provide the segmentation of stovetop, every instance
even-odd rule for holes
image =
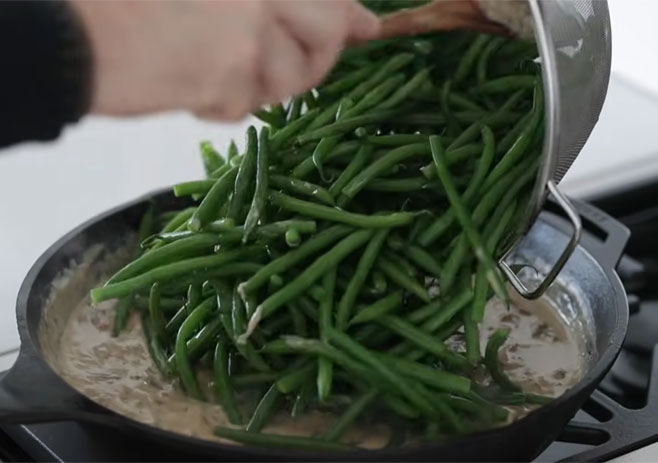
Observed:
[[[628,294],[631,313],[628,333],[622,352],[607,376],[566,428],[558,440],[549,446],[536,460],[544,462],[565,461],[607,461],[658,441],[658,354],[658,308],[658,240],[654,239],[658,231],[658,179],[643,185],[633,186],[605,197],[591,198],[593,203],[618,219],[632,230],[631,239],[617,269]],[[99,426],[69,422],[7,427],[0,429],[0,461],[187,461],[186,455],[148,445],[127,433]]]

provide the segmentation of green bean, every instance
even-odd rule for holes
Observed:
[[[313,385],[312,381],[307,380],[301,385],[293,403],[293,406],[291,410],[291,417],[296,418],[301,417],[311,399]]]
[[[376,265],[387,277],[390,280],[401,288],[414,294],[424,302],[429,303],[430,301],[430,297],[426,290],[414,277],[403,271],[392,262],[383,256],[379,256]]]
[[[303,273],[299,275],[288,284],[269,297],[258,306],[255,313],[249,321],[248,328],[246,333],[247,337],[263,319],[269,316],[280,307],[284,305],[289,301],[301,294],[306,290],[329,269],[336,266],[347,256],[354,251],[359,248],[368,240],[372,237],[372,231],[368,230],[362,230],[354,232],[345,238],[344,238],[329,251],[315,260]]]
[[[173,311],[178,310],[183,302],[185,302],[183,298],[179,297],[169,297],[162,296],[160,299],[160,306],[163,312],[167,313],[171,313]],[[148,297],[140,294],[135,294],[133,298],[134,303],[136,308],[143,310],[148,311]]]
[[[429,135],[415,134],[403,134],[381,135],[375,135],[366,137],[366,142],[374,145],[399,147],[419,143],[428,143]]]
[[[237,388],[245,388],[257,385],[261,385],[263,383],[273,382],[276,377],[276,373],[251,373],[235,375],[230,377],[231,384]]]
[[[485,46],[478,60],[476,70],[477,81],[481,85],[485,83],[487,79],[488,63],[491,56],[505,43],[505,39],[499,37],[495,37]]]
[[[215,429],[215,434],[222,438],[229,439],[247,445],[255,447],[276,448],[281,448],[286,450],[293,449],[316,451],[329,451],[336,452],[354,449],[347,445],[312,438],[284,435],[250,432],[231,428],[219,427]]]
[[[536,173],[536,168],[537,160],[530,157],[527,161],[520,164],[509,174],[492,187],[475,209],[472,216],[475,224],[479,225],[494,206],[498,209],[503,211],[514,199],[520,190]],[[442,275],[442,285],[447,288],[451,283],[455,276],[458,268],[468,249],[469,242],[466,236],[461,235],[453,249],[443,268]],[[505,293],[499,295],[506,300]]]
[[[250,420],[245,429],[246,431],[255,435],[259,432],[275,412],[282,397],[275,383],[273,384],[263,396],[257,406]]]
[[[509,334],[509,330],[499,329],[494,332],[490,337],[485,350],[485,356],[484,361],[489,373],[496,383],[506,390],[513,391],[518,391],[520,390],[519,386],[512,382],[503,371],[499,361],[499,350],[505,342]]]
[[[297,136],[296,143],[300,145],[314,141],[320,140],[325,137],[344,134],[359,127],[383,122],[399,114],[397,110],[377,110],[360,116],[350,117],[337,121],[332,124],[309,131]]]
[[[149,296],[149,312],[152,325],[158,340],[161,344],[165,344],[166,340],[166,321],[160,307],[160,285],[156,282],[151,286]]]
[[[477,95],[493,95],[512,92],[521,89],[526,89],[533,88],[537,85],[538,77],[527,75],[512,75],[490,80],[483,83],[473,88],[472,92]]]
[[[415,245],[408,245],[404,250],[406,254],[413,263],[424,270],[429,274],[438,278],[440,277],[441,270],[440,266],[434,257],[424,249]]]
[[[385,378],[379,375],[378,371],[374,371],[343,352],[317,339],[306,339],[294,336],[286,336],[281,339],[269,342],[262,348],[263,352],[270,353],[279,353],[283,354],[298,353],[306,355],[318,355],[329,359],[335,364],[355,374],[363,380],[378,388],[385,382]]]
[[[495,139],[494,134],[490,128],[485,125],[481,129],[483,144],[484,146],[482,154],[474,172],[464,193],[462,198],[465,203],[468,204],[472,201],[483,186],[482,183],[486,177],[493,160],[495,152]]]
[[[167,323],[165,327],[165,331],[170,335],[176,333],[182,323],[189,314],[188,305],[184,304],[174,315]]]
[[[262,252],[263,247],[254,245],[222,252],[209,256],[189,258],[176,262],[159,266],[133,277],[125,279],[116,283],[107,284],[100,288],[91,289],[91,300],[96,303],[109,299],[122,297],[149,286],[157,282],[169,281],[196,271],[213,269],[242,258],[252,256]]]
[[[128,319],[135,304],[133,296],[128,296],[119,300],[115,308],[115,316],[112,331],[112,336],[117,337],[125,328]]]
[[[254,174],[256,173],[259,154],[258,139],[259,138],[255,128],[251,125],[247,130],[247,150],[240,163],[235,179],[233,194],[230,199],[228,211],[226,217],[233,219],[238,223],[242,223],[245,216],[243,211],[247,204],[248,198],[254,190],[253,182]]]
[[[303,98],[298,96],[292,99],[287,112],[287,120],[288,124],[294,121],[300,117],[303,103]]]
[[[374,71],[374,65],[364,67],[360,68],[333,82],[320,88],[320,94],[339,95],[346,91],[351,89],[356,85],[364,81],[365,78],[371,75]]]
[[[270,149],[275,153],[287,142],[292,139],[295,135],[305,128],[319,113],[319,108],[310,109],[302,116],[284,127],[275,134],[273,134],[270,140]]]
[[[282,122],[280,116],[271,111],[268,111],[264,109],[260,109],[252,113],[255,117],[264,122],[274,127],[282,127]]]
[[[447,364],[454,367],[461,368],[465,368],[467,364],[466,359],[451,351],[441,342],[437,340],[425,331],[417,328],[410,323],[398,317],[387,315],[377,320],[377,322],[406,339],[406,340],[432,354]]]
[[[394,89],[400,86],[405,79],[405,75],[401,73],[396,73],[387,78],[380,84],[368,93],[351,108],[347,112],[346,117],[354,116],[362,114],[368,110],[378,105],[381,106],[377,109],[384,109],[391,108],[397,104],[384,104],[389,102],[383,100],[388,96],[394,96],[390,94]]]
[[[483,186],[483,190],[491,186],[515,165],[517,164],[519,159],[526,151],[529,147],[538,124],[543,116],[543,98],[541,88],[537,87],[535,94],[535,100],[532,117],[528,122],[527,126],[523,129],[514,143],[499,162],[489,174]]]
[[[377,109],[386,109],[393,108],[406,101],[406,99],[422,85],[429,80],[430,69],[426,68],[418,72],[401,87],[378,106]]]
[[[237,169],[231,168],[222,176],[216,180],[210,191],[206,194],[201,203],[191,216],[188,223],[188,228],[193,231],[199,231],[208,223],[216,219],[220,207],[225,200],[231,188],[237,173]]]
[[[304,337],[306,337],[308,334],[307,326],[305,317],[303,313],[292,300],[287,306],[292,320],[293,328],[295,334]]]
[[[187,230],[183,230],[166,233],[160,233],[149,236],[141,242],[141,248],[148,248],[159,249],[160,247],[156,248],[152,245],[155,243],[162,245],[169,244],[185,238],[189,238],[194,236],[198,237],[200,236],[210,240],[212,236],[215,241],[217,239],[216,235],[201,232],[197,233]]]
[[[332,197],[332,206],[333,204],[333,198],[339,195],[343,189],[363,168],[369,159],[373,151],[373,147],[369,145],[363,145],[357,152],[350,162],[337,179],[333,182],[328,191]]]
[[[231,318],[232,320],[232,330],[234,334],[242,333],[246,329],[247,319],[247,315],[245,305],[243,300],[238,291],[237,292],[237,286],[233,289]]]
[[[384,294],[388,288],[388,284],[382,272],[378,270],[374,270],[372,274],[373,289],[376,294]]]
[[[335,290],[337,269],[335,267],[327,271],[322,279],[322,285],[325,295],[320,302],[319,312],[319,322],[320,336],[323,341],[327,342],[327,331],[333,324],[332,320],[334,311],[334,294]],[[318,359],[317,381],[316,379],[318,397],[320,401],[324,401],[329,397],[333,380],[333,363],[327,358],[322,357]]]
[[[300,234],[295,228],[291,228],[286,231],[285,236],[285,240],[287,245],[292,248],[297,247],[301,244],[302,239]]]
[[[158,338],[157,334],[153,327],[150,319],[146,313],[143,313],[141,318],[143,331],[145,336],[149,353],[156,366],[163,376],[170,377],[174,375],[174,372],[169,363],[164,349]]]
[[[407,145],[390,151],[385,155],[377,159],[358,174],[343,188],[341,196],[344,196],[350,199],[354,198],[358,192],[362,190],[368,182],[377,177],[385,170],[407,159],[417,156],[427,156],[430,152],[428,143],[418,143],[420,144]]]
[[[341,139],[341,135],[333,135],[331,136],[323,137],[316,146],[312,154],[311,159],[320,176],[323,181],[328,181],[323,168],[324,161],[335,147]],[[341,120],[346,118],[349,111],[354,105],[353,100],[346,98],[341,101],[336,114],[336,120]]]
[[[314,109],[318,106],[318,102],[316,97],[312,90],[311,90],[304,93],[303,98],[308,110],[310,110]]]
[[[477,365],[480,359],[480,353],[479,332],[478,327],[476,322],[474,322],[470,310],[465,310],[463,314],[463,319],[464,333],[466,345],[466,356],[469,362],[473,365]]]
[[[338,441],[344,433],[375,399],[380,391],[372,390],[364,393],[352,403],[333,426],[333,427],[324,434],[323,439],[327,441]]]
[[[311,197],[316,199],[320,202],[327,205],[332,206],[334,205],[334,200],[330,192],[324,188],[313,183],[295,178],[275,174],[270,176],[270,183],[275,187],[285,191]]]
[[[497,147],[496,152],[496,156],[501,156],[505,154],[512,146],[517,140],[522,131],[527,127],[534,114],[534,110],[531,110],[521,118],[518,121],[514,126],[507,131],[505,135],[501,140]]]
[[[239,292],[244,298],[248,294],[254,292],[267,283],[271,275],[276,274],[281,274],[308,257],[325,248],[349,233],[351,229],[343,225],[335,225],[320,232],[312,238],[303,243],[300,247],[270,262],[248,280],[239,285]]]
[[[440,107],[444,114],[445,120],[447,124],[447,134],[450,136],[455,136],[459,133],[461,129],[459,121],[457,118],[450,105],[449,97],[452,90],[452,80],[446,80],[441,87],[440,100]]]
[[[229,376],[229,365],[226,347],[224,341],[219,341],[216,345],[214,356],[213,368],[214,376],[214,387],[223,409],[232,424],[242,424],[242,417],[236,401],[233,389],[232,380]]]
[[[301,200],[274,191],[270,191],[270,200],[271,203],[289,211],[315,218],[327,220],[342,223],[356,227],[367,228],[389,228],[407,225],[410,223],[416,214],[409,212],[398,212],[376,215],[366,215],[349,212],[336,208],[332,208]]]
[[[283,394],[287,394],[299,389],[304,381],[314,373],[315,368],[315,364],[311,362],[301,361],[291,367],[289,372],[280,377],[275,383],[278,390]]]
[[[221,177],[222,176],[232,168],[232,162],[227,162],[227,163],[219,167],[206,176],[208,180],[215,180]],[[192,192],[189,193],[192,194]]]
[[[470,313],[472,321],[477,322],[482,321],[487,300],[488,284],[486,277],[485,269],[479,266],[476,275],[475,284],[474,297]],[[486,243],[487,252],[493,254],[496,246],[506,229],[514,215],[516,202],[514,201],[512,206],[506,209],[500,220],[496,223],[496,227],[489,236]]]
[[[432,148],[432,153],[436,166],[439,177],[443,185],[456,217],[463,228],[466,237],[470,243],[478,260],[485,267],[488,281],[493,288],[496,294],[503,299],[505,299],[505,289],[502,282],[502,279],[490,256],[486,251],[479,233],[476,228],[469,212],[466,208],[462,199],[456,189],[445,164],[444,154],[440,138],[434,136],[430,138],[430,144]]]
[[[187,343],[188,356],[190,360],[195,360],[201,357],[212,348],[217,338],[217,336],[221,331],[221,321],[218,319],[214,319],[202,327],[198,333],[191,338]],[[175,362],[175,353],[170,359],[172,366]]]
[[[463,376],[443,371],[439,369],[430,367],[417,362],[408,360],[388,354],[382,353],[380,358],[389,364],[403,375],[413,378],[429,386],[445,391],[462,395],[468,393],[471,389],[471,380]]]
[[[315,221],[305,220],[299,220],[293,219],[274,222],[260,226],[254,231],[254,240],[263,242],[272,241],[284,236],[287,231],[293,228],[300,234],[313,234],[317,229],[317,225]],[[220,233],[219,238],[220,247],[224,245],[236,244],[242,241],[244,234],[244,227],[238,226]]]
[[[441,310],[436,312],[431,318],[428,318],[423,322],[422,327],[426,332],[435,332],[447,323],[448,323],[451,318],[471,301],[473,297],[473,293],[470,287],[467,287],[462,289],[445,304]]]
[[[161,233],[167,233],[173,231],[182,225],[187,222],[194,212],[196,208],[190,207],[180,211],[165,225],[161,231]]]
[[[375,233],[375,234],[366,247],[360,259],[356,269],[345,290],[338,304],[336,311],[336,326],[341,330],[346,328],[357,297],[381,249],[389,231],[388,229],[382,229]]]
[[[364,96],[381,82],[387,78],[393,73],[410,63],[413,59],[414,55],[410,53],[401,53],[392,57],[380,67],[367,79],[363,81],[349,92],[346,97],[354,100],[358,100]],[[332,120],[338,108],[339,103],[335,103],[329,106],[310,124],[309,129],[316,129],[323,126]],[[365,124],[357,124],[354,128]]]
[[[419,416],[419,412],[409,405],[402,399],[396,396],[390,395],[384,395],[382,399],[385,405],[392,411],[397,414],[402,418],[410,420],[417,419]]]
[[[479,143],[471,143],[446,151],[446,163],[450,166],[482,153],[483,145]],[[421,167],[421,171],[425,177],[431,180],[437,177],[436,170],[433,165],[433,163],[430,163],[425,166]]]
[[[211,251],[215,245],[219,243],[218,237],[210,235],[202,235],[200,236],[191,236],[152,250],[135,260],[125,266],[116,273],[106,282],[106,286],[123,281],[144,273],[161,265],[185,258],[189,258],[205,254]]]
[[[324,300],[327,295],[325,290],[323,286],[317,285],[312,286],[308,292],[308,293],[316,302],[320,302]]]
[[[399,308],[402,302],[402,291],[395,291],[387,296],[359,310],[355,316],[351,319],[349,324],[353,325],[372,321]]]
[[[423,398],[415,393],[404,378],[395,374],[387,365],[380,361],[376,354],[370,351],[351,339],[345,334],[338,331],[330,327],[327,332],[330,341],[353,356],[361,362],[371,368],[384,378],[391,386],[395,388],[396,392],[401,395],[418,409],[422,413],[427,413],[434,407]]]
[[[267,201],[268,187],[269,148],[268,146],[269,132],[268,128],[262,128],[260,133],[258,150],[256,164],[256,184],[250,209],[245,220],[242,242],[245,244],[249,237],[260,221],[264,220],[264,214]]]
[[[466,96],[455,91],[453,89],[448,96],[448,103],[452,105],[459,106],[464,110],[467,111],[483,112],[485,110],[483,107],[472,101]]]
[[[418,177],[413,177],[397,179],[381,178],[374,179],[367,184],[366,184],[364,189],[368,191],[373,191],[397,193],[411,192],[416,191],[432,189],[436,189],[438,185],[434,182],[432,182],[423,176]]]
[[[358,141],[351,140],[337,145],[335,149],[330,152],[324,160],[327,161],[344,156],[349,155],[361,147],[362,144]],[[291,177],[296,178],[303,178],[307,176],[315,170],[315,166],[312,157],[309,156],[292,170]]]
[[[240,156],[239,155],[239,151],[236,144],[235,144],[234,140],[231,140],[227,152],[227,160],[230,161],[235,158]]]
[[[205,172],[207,176],[208,175],[218,168],[225,164],[224,160],[219,153],[215,150],[210,142],[206,140],[200,142],[200,149]]]
[[[201,400],[202,396],[188,358],[187,343],[192,334],[203,322],[216,307],[216,299],[212,297],[205,300],[195,308],[183,322],[176,337],[175,348],[175,363],[183,385],[185,390],[191,397]]]
[[[473,41],[462,57],[458,65],[453,78],[455,83],[459,83],[469,76],[473,68],[477,61],[478,57],[490,39],[489,35],[479,34]]]

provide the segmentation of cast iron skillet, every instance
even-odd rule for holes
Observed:
[[[63,381],[45,361],[39,339],[39,329],[44,303],[50,292],[52,280],[75,259],[79,261],[83,252],[94,244],[111,242],[131,230],[135,230],[150,197],[163,208],[180,207],[182,202],[167,191],[141,198],[112,210],[83,224],[60,239],[37,260],[24,280],[17,299],[17,322],[21,340],[20,356],[11,370],[0,375],[0,424],[29,423],[72,420],[98,423],[123,429],[151,441],[154,445],[170,447],[189,455],[189,459],[236,460],[365,460],[519,461],[532,459],[557,437],[565,425],[592,392],[614,361],[621,347],[628,321],[628,307],[624,291],[614,269],[629,235],[628,230],[610,217],[588,205],[579,204],[580,211],[597,236],[587,233],[562,273],[576,275],[588,274],[582,284],[597,284],[601,287],[585,288],[584,292],[593,298],[590,303],[595,330],[595,347],[598,354],[587,374],[579,383],[556,400],[508,426],[418,447],[366,452],[359,451],[343,454],[314,454],[283,449],[269,450],[229,445],[192,438],[166,431],[122,417],[86,398]],[[546,231],[553,227],[566,236],[567,222],[551,214],[547,219]]]

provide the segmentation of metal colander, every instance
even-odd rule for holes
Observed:
[[[582,228],[579,216],[567,198],[559,192],[557,186],[582,149],[598,119],[607,93],[611,66],[611,29],[607,0],[528,0],[534,21],[535,36],[542,64],[543,82],[546,104],[544,145],[542,161],[528,209],[527,223],[531,223],[539,212],[549,192],[565,211],[573,225],[573,232],[567,246],[545,277],[535,288],[529,289],[517,277],[505,260],[514,251],[514,247],[510,248],[499,261],[499,265],[510,282],[522,296],[533,299],[541,296],[559,273],[578,243]]]

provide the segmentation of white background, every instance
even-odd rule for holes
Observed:
[[[196,144],[205,137],[224,147],[231,136],[242,137],[246,123],[230,126],[197,122],[188,116],[176,114],[129,121],[89,118],[70,130],[57,142],[49,144],[26,144],[3,151],[0,158],[0,353],[15,348],[18,344],[14,315],[15,299],[20,284],[29,267],[46,248],[68,230],[96,214],[148,191],[202,175]],[[658,104],[625,84],[622,78],[658,94],[658,0],[610,0],[613,25],[613,70],[615,77],[601,121],[590,142],[564,182],[566,189],[579,195],[613,181],[609,174],[612,168],[616,178],[621,178],[618,166],[637,164],[642,174],[658,171],[651,162],[652,150],[658,152]]]

